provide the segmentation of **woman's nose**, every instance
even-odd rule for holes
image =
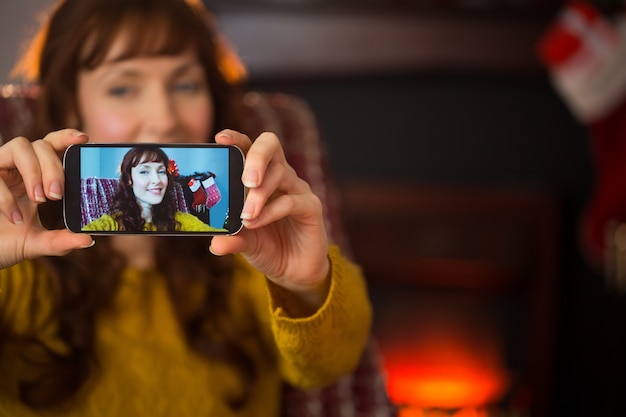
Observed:
[[[150,183],[154,184],[162,182],[161,181],[161,179],[158,173],[159,172],[152,172],[150,175],[149,179]]]
[[[174,103],[166,88],[161,88],[149,97],[149,102],[146,106],[145,121],[145,131],[150,140],[157,142],[171,138],[178,128],[178,117]]]

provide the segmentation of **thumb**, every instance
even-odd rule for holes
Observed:
[[[41,232],[35,239],[32,239],[25,249],[25,256],[29,258],[44,256],[63,256],[74,250],[88,248],[94,245],[95,242],[90,235],[81,233],[74,233],[64,229]]]
[[[242,230],[237,235],[225,236],[213,236],[209,250],[213,254],[219,256],[229,254],[244,253],[249,245],[249,238],[246,237],[248,230]]]

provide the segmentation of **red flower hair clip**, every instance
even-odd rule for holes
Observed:
[[[179,170],[175,160],[171,159],[168,161],[168,165],[167,169],[170,175],[177,177],[179,176]]]

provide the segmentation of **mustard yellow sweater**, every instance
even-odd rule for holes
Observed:
[[[192,214],[180,212],[176,212],[175,219],[178,225],[177,231],[189,231],[206,232],[227,231],[223,228],[218,228],[208,225]],[[85,225],[82,229],[84,231],[118,231],[120,226],[116,219],[107,213]],[[145,223],[142,231],[157,231],[156,227],[151,223]]]
[[[16,348],[9,343],[0,344],[0,416],[135,416],[219,416],[279,416],[281,407],[281,385],[284,380],[301,387],[319,387],[348,372],[356,365],[370,329],[371,309],[359,268],[344,259],[333,246],[329,251],[332,267],[332,280],[330,293],[324,305],[311,317],[296,319],[287,317],[270,290],[264,277],[238,256],[233,277],[234,285],[233,303],[236,320],[248,320],[251,311],[261,323],[261,340],[244,341],[256,355],[260,372],[259,379],[245,408],[234,412],[226,405],[226,400],[242,390],[242,384],[234,370],[223,364],[200,357],[186,346],[167,295],[164,279],[157,273],[129,269],[125,271],[114,312],[104,314],[98,319],[96,338],[101,371],[93,375],[73,403],[70,411],[56,412],[35,412],[17,400],[17,381],[32,374],[31,366],[22,361]],[[56,334],[57,323],[45,320],[50,307],[50,294],[45,271],[36,270],[31,262],[27,261],[8,269],[0,270],[0,320],[10,323],[18,334],[36,327],[47,345],[61,354],[67,349]],[[262,360],[261,349],[262,344],[274,350],[279,358],[278,365]],[[33,298],[38,308],[34,315],[26,310]]]

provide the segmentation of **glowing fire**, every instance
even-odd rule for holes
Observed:
[[[495,350],[489,349],[478,354],[466,344],[456,341],[439,341],[417,344],[409,343],[383,348],[388,381],[387,385],[390,398],[397,404],[408,404],[417,408],[475,409],[496,403],[506,392],[510,384],[510,375],[500,364],[500,354]]]
[[[445,408],[478,407],[491,404],[500,398],[508,384],[506,373],[498,369],[444,368],[431,368],[415,365],[398,368],[388,367],[389,379],[388,386],[389,394],[394,401],[399,404],[409,404],[419,407],[438,407]]]

